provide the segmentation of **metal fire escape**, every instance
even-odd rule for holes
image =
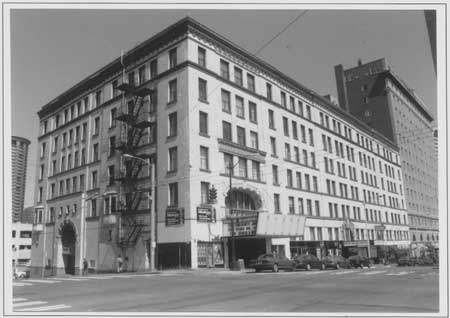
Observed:
[[[121,122],[120,135],[116,149],[121,152],[121,161],[119,177],[115,180],[119,182],[119,208],[120,216],[118,224],[118,235],[117,242],[122,248],[134,246],[145,226],[150,224],[149,218],[145,214],[148,208],[141,208],[143,199],[146,198],[150,199],[149,193],[151,186],[146,180],[144,171],[149,169],[149,162],[150,154],[143,152],[143,148],[151,142],[151,133],[156,130],[154,126],[156,124],[154,112],[146,106],[149,101],[144,100],[146,96],[150,96],[153,92],[150,88],[143,87],[138,88],[129,83],[124,83],[116,88],[123,92],[121,111],[117,115],[116,120]]]

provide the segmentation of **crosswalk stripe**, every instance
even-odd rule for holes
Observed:
[[[60,281],[56,280],[32,280],[28,279],[27,282],[45,283],[50,283],[48,284],[56,283],[60,283]]]
[[[13,303],[16,302],[26,301],[28,299],[24,298],[13,298]]]
[[[58,305],[54,305],[39,307],[23,308],[16,310],[19,311],[45,311],[61,309],[71,308],[71,306],[70,306],[62,304]]]
[[[28,283],[21,283],[23,282],[19,283],[13,282],[13,286],[19,287],[26,286],[30,286],[34,284]]]
[[[384,273],[387,271],[374,271],[370,272],[361,273],[358,275],[372,275],[377,274]]]
[[[13,305],[14,309],[16,307],[21,307],[34,305],[38,305],[48,303],[45,301],[27,301],[29,302],[24,302],[14,303]]]

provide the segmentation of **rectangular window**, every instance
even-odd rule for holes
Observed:
[[[91,217],[96,217],[97,215],[97,201],[96,199],[92,199],[91,202]]]
[[[168,103],[172,103],[176,101],[177,99],[177,79],[174,79],[169,82],[169,96]]]
[[[174,48],[169,51],[169,68],[172,68],[176,66],[177,64],[177,48]]]
[[[278,166],[274,165],[272,165],[272,171],[273,185],[279,185],[278,172]]]
[[[97,143],[93,145],[93,156],[92,158],[93,162],[98,161],[99,159],[99,144]]]
[[[287,172],[287,186],[289,187],[293,187],[293,181],[292,170],[288,169]]]
[[[308,129],[309,138],[309,142],[310,146],[314,146],[314,140],[313,131],[312,129]]]
[[[46,144],[44,141],[41,145],[40,152],[40,158],[43,158],[45,156],[46,148]]]
[[[316,216],[320,216],[320,202],[316,200],[315,203],[315,208]]]
[[[209,150],[207,147],[201,146],[200,147],[200,169],[205,170],[209,170]]]
[[[234,67],[234,80],[237,85],[243,86],[243,78],[242,69],[238,68],[239,67]]]
[[[84,191],[85,189],[85,177],[82,173],[82,175],[80,175],[80,191]]]
[[[287,143],[285,143],[285,159],[287,160],[291,160],[291,154],[290,145]]]
[[[115,153],[116,141],[115,136],[111,136],[109,139],[109,157],[113,156]]]
[[[170,183],[169,186],[169,206],[178,206],[178,183]]]
[[[223,129],[223,139],[228,141],[232,142],[232,133],[231,124],[227,122],[223,121],[222,123]]]
[[[109,111],[109,128],[115,127],[116,126],[116,122],[117,110],[118,109],[114,108]]]
[[[156,77],[158,73],[157,68],[157,60],[155,59],[150,62],[150,78],[152,79]]]
[[[306,105],[306,116],[310,121],[311,119],[311,107],[308,105]]]
[[[173,137],[177,135],[177,112],[172,112],[174,113],[169,114],[169,126],[168,137]]]
[[[137,85],[142,85],[145,81],[145,66],[146,65],[142,66],[138,69],[138,81]]]
[[[250,91],[255,92],[255,77],[252,75],[248,73],[247,74],[247,87]]]
[[[292,122],[292,130],[293,138],[296,140],[298,140],[297,122],[293,121]]]
[[[255,149],[259,149],[258,134],[255,132],[251,131],[250,134],[250,147]]]
[[[87,132],[87,122],[85,122],[84,124],[83,122],[82,129],[82,139],[81,139],[82,141],[86,140]]]
[[[239,170],[239,176],[244,178],[248,178],[247,161],[247,159],[239,157],[239,164],[238,162]]]
[[[287,107],[286,102],[286,93],[282,91],[280,92],[281,106],[285,108]]]
[[[236,116],[241,118],[245,118],[244,101],[242,97],[237,96],[235,97],[236,107]]]
[[[108,167],[108,185],[114,185],[115,179],[115,169],[114,165],[112,165]]]
[[[284,117],[283,118],[283,126],[284,134],[285,136],[289,136],[289,131],[288,118]]]
[[[44,165],[40,165],[39,176],[39,180],[42,180],[44,175]]]
[[[289,210],[289,214],[295,214],[295,208],[294,201],[294,197],[290,196],[288,198]]]
[[[300,215],[304,215],[304,207],[303,198],[298,198],[298,203],[299,213]]]
[[[222,77],[228,80],[229,80],[229,63],[223,60],[220,60],[220,73]]]
[[[39,187],[38,198],[38,202],[42,202],[43,196],[43,188],[41,187]]]
[[[246,146],[246,136],[245,129],[241,127],[238,126],[237,129],[237,142],[239,145]]]
[[[203,79],[199,78],[198,81],[198,87],[199,93],[198,91],[199,97],[198,95],[199,100],[203,102],[207,102],[207,81]]]
[[[86,151],[84,147],[81,151],[81,163],[82,165],[86,164]]]
[[[255,180],[260,181],[260,163],[256,161],[252,161],[252,179]]]
[[[251,122],[257,123],[257,113],[256,104],[252,102],[249,101],[249,118]]]
[[[208,114],[200,111],[199,114],[199,130],[200,134],[207,135],[208,135]]]
[[[306,129],[304,125],[300,125],[300,127],[301,141],[304,143],[306,143]]]
[[[229,175],[231,171],[232,176],[233,174],[233,164],[234,166],[233,160],[233,156],[229,154],[225,153],[224,154],[224,166],[225,174]]]
[[[91,189],[94,189],[98,187],[98,173],[97,171],[93,171],[91,175],[92,176]]]
[[[268,83],[266,83],[266,96],[268,100],[272,100],[272,85]]]
[[[277,156],[276,145],[276,141],[275,137],[270,137],[271,153],[272,156]]]
[[[307,215],[312,215],[312,200],[308,199],[306,201],[307,211]]]
[[[102,104],[102,91],[100,90],[96,92],[95,97],[95,102],[96,102],[95,106],[98,107]]]
[[[296,172],[296,178],[297,188],[299,189],[303,188],[302,187],[301,173],[300,172]]]
[[[231,113],[230,93],[230,92],[227,91],[222,89],[221,93],[222,105],[222,109],[224,112]]]
[[[274,111],[269,109],[268,111],[269,127],[270,129],[274,129],[275,131],[275,124],[274,115]]]
[[[305,188],[308,192],[309,191],[311,190],[310,185],[310,178],[309,174],[305,174],[304,176],[305,180]]]
[[[177,170],[177,147],[173,147],[169,149],[169,168],[168,172],[173,172]]]
[[[209,201],[209,185],[211,185],[207,182],[201,182],[201,204],[207,204]]]
[[[294,112],[295,112],[295,101],[294,97],[290,96],[290,110]]]
[[[206,67],[206,50],[204,48],[200,47],[198,47],[198,64],[203,67]]]
[[[275,213],[280,214],[281,213],[280,208],[280,195],[278,194],[274,194],[274,211]]]

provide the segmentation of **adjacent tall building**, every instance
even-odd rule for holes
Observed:
[[[12,148],[11,146],[12,154],[11,158],[12,166],[12,218],[13,222],[20,222],[22,213],[24,208],[24,201],[26,182],[27,163],[28,155],[28,149],[30,141],[22,137],[12,136]]]
[[[393,142],[399,146],[402,163],[402,169],[408,213],[411,219],[413,245],[419,247],[425,244],[433,244],[437,247],[438,237],[438,170],[436,151],[437,137],[433,118],[427,107],[414,91],[408,87],[405,83],[392,69],[386,60],[384,58],[363,64],[360,60],[357,66],[344,70],[342,65],[335,66],[335,70],[340,106],[374,129],[381,133]]]
[[[410,241],[400,157],[395,143],[322,97],[196,21],[186,18],[174,24],[94,73],[47,104],[39,111],[40,127],[32,260],[33,275],[50,275],[79,272],[83,258],[87,259],[91,269],[98,272],[115,270],[117,255],[124,257],[127,270],[140,271],[148,268],[151,247],[156,246],[157,268],[220,266],[228,267],[237,258],[246,262],[262,253],[275,252],[289,256],[308,252],[321,257],[330,254],[361,254],[376,257],[379,249],[388,246],[408,246]],[[156,164],[156,184],[150,184],[150,165]],[[156,211],[156,227],[149,216],[152,204]],[[152,225],[156,231],[156,242],[151,240]]]

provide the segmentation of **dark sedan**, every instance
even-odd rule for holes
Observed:
[[[324,262],[326,268],[332,268],[336,269],[343,268],[351,268],[350,261],[342,256],[338,255],[340,256],[328,256],[324,259],[323,263]]]
[[[272,254],[264,254],[255,259],[250,261],[249,266],[250,268],[254,268],[257,273],[263,270],[272,270],[273,272],[277,272],[281,269],[287,270],[291,270],[291,271],[295,269],[295,263],[287,258],[283,257],[276,256]]]
[[[366,257],[358,255],[353,255],[355,256],[350,256],[348,259],[350,263],[351,267],[358,268],[358,267],[363,268],[364,266],[369,267],[370,267],[370,260]]]
[[[398,266],[414,266],[419,263],[418,262],[417,258],[413,257],[403,256],[405,257],[400,257],[398,260]]]
[[[316,256],[310,254],[307,254],[303,255],[297,256],[293,259],[296,265],[296,269],[304,269],[308,271],[312,269],[313,268],[324,270],[325,268],[325,263],[321,260],[316,257]]]

